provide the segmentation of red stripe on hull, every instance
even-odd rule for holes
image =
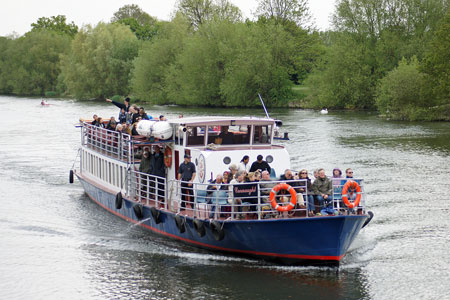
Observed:
[[[275,253],[254,251],[248,250],[241,250],[216,246],[192,240],[168,233],[143,223],[138,224],[139,222],[133,219],[127,217],[105,206],[94,198],[88,193],[86,194],[96,203],[103,208],[111,213],[124,219],[127,221],[137,224],[143,227],[162,235],[168,236],[188,243],[198,245],[207,248],[223,251],[230,252],[247,254],[259,256],[274,257],[286,258],[291,259],[313,260],[330,261],[334,261],[339,262],[345,255],[345,254],[338,256],[322,256],[308,255],[286,254],[281,254]]]

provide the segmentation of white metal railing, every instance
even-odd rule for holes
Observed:
[[[144,173],[136,171],[131,171],[130,176],[129,195],[131,199],[135,199],[138,201],[147,205],[155,206],[159,208],[163,208],[168,209],[167,196],[166,188],[167,186],[165,178]]]
[[[82,145],[88,146],[96,151],[103,153],[110,156],[116,157],[127,162],[131,162],[132,156],[132,149],[131,136],[127,134],[116,131],[109,130],[104,128],[92,125],[84,122],[81,128],[82,132],[81,137],[81,141]]]
[[[222,218],[233,219],[259,219],[276,218],[309,217],[316,214],[327,208],[332,209],[334,213],[339,214],[355,213],[359,209],[364,209],[365,199],[363,188],[362,180],[357,179],[362,189],[362,196],[361,201],[357,208],[350,210],[342,203],[342,196],[338,190],[342,191],[342,185],[333,187],[332,201],[314,204],[315,200],[312,191],[308,191],[306,187],[306,180],[245,182],[231,185],[229,184],[216,184],[216,189],[207,189],[212,183],[206,184],[194,183],[190,186],[185,186],[189,183],[183,181],[173,180],[169,180],[169,190],[173,191],[169,194],[168,207],[173,211],[179,213],[182,211],[190,212],[194,217],[204,219],[217,219]],[[286,183],[292,186],[296,190],[297,202],[296,206],[288,212],[279,212],[272,207],[269,198],[270,190],[279,183]],[[277,193],[276,201],[281,206],[285,206],[289,204],[291,200],[290,193]],[[235,191],[235,187],[250,190],[248,196],[243,196],[243,194],[236,195]]]

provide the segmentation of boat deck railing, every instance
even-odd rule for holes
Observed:
[[[82,131],[81,136],[81,144],[103,154],[131,163],[132,159],[132,140],[130,135],[123,133],[111,130],[89,124],[84,122],[81,128]]]
[[[350,209],[346,207],[342,200],[342,188],[346,181],[342,179],[342,184],[334,186],[332,200],[319,204],[309,190],[303,188],[306,184],[306,180],[284,181],[268,181],[239,183],[235,184],[194,183],[188,187],[189,182],[174,180],[167,181],[163,178],[133,171],[131,191],[132,197],[145,205],[154,206],[183,215],[201,219],[226,219],[230,220],[253,219],[270,219],[312,217],[319,215],[337,215],[360,214],[364,213],[365,201],[365,195],[362,179],[354,179],[361,185],[361,201],[357,207]],[[295,194],[297,199],[295,206],[288,211],[279,211],[273,208],[269,196],[273,188],[280,183],[287,183],[296,190]],[[292,200],[290,193],[279,191],[274,198],[279,207],[287,207]],[[348,196],[351,202],[355,198],[356,193],[352,193]],[[310,206],[314,203],[314,208]]]

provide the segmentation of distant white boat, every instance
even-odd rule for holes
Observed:
[[[325,108],[321,110],[320,113],[323,114],[328,114],[328,112],[327,108]]]

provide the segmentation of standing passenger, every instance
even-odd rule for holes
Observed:
[[[253,162],[250,169],[250,172],[253,172],[257,170],[261,170],[262,171],[267,170],[269,173],[270,175],[271,169],[271,168],[267,162],[263,160],[263,156],[262,155],[258,155],[257,157],[257,161]]]
[[[107,98],[106,101],[107,102],[109,102],[113,104],[121,109],[123,108],[126,111],[124,112],[128,112],[129,111],[130,103],[130,99],[128,96],[126,99],[125,97],[124,103],[120,103]]]
[[[191,208],[195,200],[194,199],[193,192],[192,188],[194,179],[195,179],[196,173],[195,165],[190,161],[191,157],[189,154],[184,154],[184,162],[179,166],[178,175],[178,180],[181,180],[181,198],[182,200],[181,207],[184,211],[184,209],[188,200],[191,204]]]
[[[247,173],[250,172],[250,166],[251,168],[249,161],[249,156],[247,155],[245,155],[240,162],[238,170],[243,170],[247,172]]]
[[[164,194],[165,190],[164,183],[164,179],[166,175],[165,172],[164,155],[161,151],[159,145],[154,145],[153,150],[154,148],[154,152],[151,156],[151,164],[152,170],[151,174],[158,177],[156,179],[154,178],[158,183],[157,189],[157,193],[160,201],[164,201]]]

